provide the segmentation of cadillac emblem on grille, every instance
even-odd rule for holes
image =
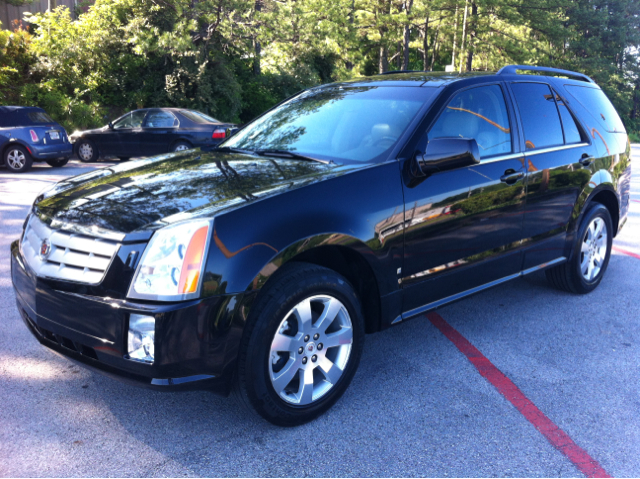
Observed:
[[[51,245],[48,239],[44,239],[41,243],[40,248],[40,256],[42,259],[46,259],[49,254],[51,250]]]

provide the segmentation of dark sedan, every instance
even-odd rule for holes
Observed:
[[[140,156],[148,156],[206,146],[214,146],[225,139],[227,129],[236,125],[219,121],[203,113],[193,110],[174,108],[152,108],[132,111],[101,128],[73,133],[71,139],[75,145],[75,151],[81,161],[92,162],[105,157],[118,157],[123,160]]]

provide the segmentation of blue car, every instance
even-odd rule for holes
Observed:
[[[44,161],[53,167],[62,167],[68,162],[73,150],[65,129],[51,118],[43,109],[35,107],[7,106],[0,106],[0,137],[4,137],[0,143],[0,155],[6,167],[12,172],[21,173],[30,169],[34,161]]]

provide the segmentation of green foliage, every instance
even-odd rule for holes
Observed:
[[[23,81],[29,74],[29,70],[36,60],[30,50],[31,36],[21,25],[17,25],[14,31],[0,30],[0,96],[6,104],[19,104],[21,99],[21,85]]]
[[[436,70],[496,70],[509,63],[557,66],[581,71],[593,77],[610,97],[630,132],[640,131],[640,0],[206,0],[96,0],[95,4],[81,3],[74,21],[66,8],[27,17],[34,35],[19,27],[12,32],[0,30],[0,103],[36,104],[47,108],[50,114],[72,129],[105,123],[105,117],[140,107],[171,106],[194,108],[226,121],[247,122],[280,101],[308,86],[396,69]]]

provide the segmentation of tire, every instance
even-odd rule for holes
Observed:
[[[122,162],[129,161],[130,159],[130,157],[119,157],[119,160]]]
[[[577,294],[585,294],[594,290],[600,283],[608,265],[611,253],[613,234],[613,226],[610,213],[606,207],[599,203],[594,203],[585,214],[576,235],[576,242],[573,249],[571,259],[567,262],[546,270],[546,277],[551,284],[558,289]]]
[[[234,393],[241,403],[275,425],[284,426],[296,426],[315,419],[329,409],[344,393],[357,370],[364,342],[364,322],[359,301],[352,287],[346,279],[330,269],[306,263],[292,263],[283,267],[259,295],[249,317],[241,344]],[[327,311],[326,322],[318,322]],[[313,320],[300,321],[298,317],[309,317]]]
[[[76,153],[80,161],[87,163],[93,162],[97,161],[99,157],[99,153],[95,143],[90,140],[86,139],[80,139],[76,145]]]
[[[52,167],[56,168],[65,166],[69,161],[69,158],[63,158],[65,159],[46,160],[47,165],[48,164]]]
[[[28,151],[25,147],[15,144],[6,149],[4,156],[4,163],[8,170],[14,173],[22,173],[28,171],[31,167],[33,163],[33,159]]]
[[[170,152],[175,152],[187,150],[193,148],[193,147],[189,142],[183,141],[179,141],[173,145],[172,146]]]

